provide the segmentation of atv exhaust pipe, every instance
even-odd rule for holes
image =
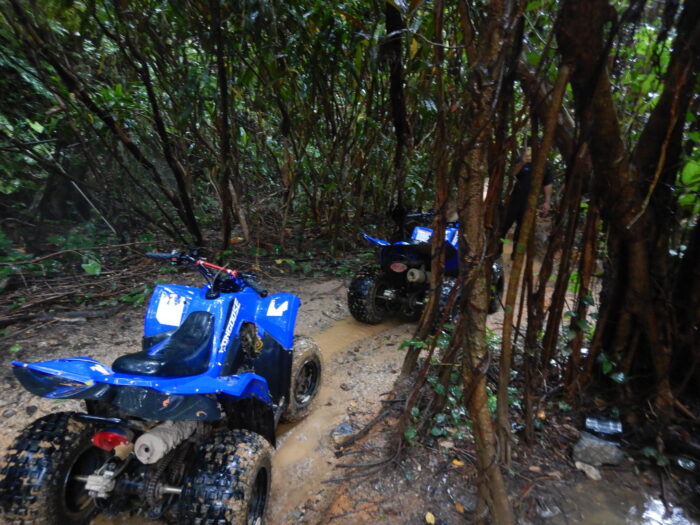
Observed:
[[[428,281],[429,274],[425,271],[420,269],[412,268],[407,271],[406,280],[410,283],[424,283]]]
[[[197,421],[166,421],[140,436],[136,441],[134,445],[134,453],[140,462],[147,464],[152,464],[157,462],[182,442],[191,436],[197,428]]]

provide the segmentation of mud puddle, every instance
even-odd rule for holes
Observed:
[[[308,417],[295,425],[282,425],[278,431],[278,447],[273,458],[273,480],[268,522],[276,524],[303,520],[305,503],[318,504],[325,492],[323,481],[333,476],[334,450],[331,434],[340,423],[349,423],[357,428],[362,421],[371,419],[380,404],[380,395],[390,390],[401,366],[402,352],[397,351],[400,342],[411,333],[411,327],[401,326],[397,323],[369,326],[349,318],[336,323],[329,329],[313,337],[321,349],[324,361],[324,374],[322,387],[314,409]]]
[[[616,480],[606,480],[597,482],[586,480],[564,490],[553,500],[547,503],[542,509],[543,515],[551,514],[546,525],[696,525],[698,522],[688,517],[686,512],[681,508],[670,504],[666,506],[650,486],[650,491],[640,490],[639,486],[631,486],[621,477]]]

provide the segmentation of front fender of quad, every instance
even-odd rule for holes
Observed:
[[[290,293],[278,293],[259,300],[255,313],[255,317],[254,322],[259,328],[266,332],[288,350],[292,348],[294,337],[294,329],[298,312],[301,302],[299,298],[295,295]]]

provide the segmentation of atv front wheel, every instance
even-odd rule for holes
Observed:
[[[87,525],[98,511],[94,501],[85,489],[85,482],[77,480],[76,476],[87,476],[94,473],[107,459],[106,453],[92,444],[91,439],[95,431],[93,426],[75,419],[72,412],[58,412],[39,418],[25,428],[10,447],[5,459],[5,465],[0,473],[0,502],[6,522],[21,525],[47,524],[52,525]]]
[[[287,407],[282,415],[282,419],[287,422],[296,422],[301,420],[309,413],[312,402],[320,390],[322,368],[321,357],[319,348],[311,338],[303,336],[295,336],[292,351],[291,381]]]
[[[178,523],[195,523],[199,525],[258,525],[262,523],[271,485],[271,445],[261,436],[246,429],[216,433],[198,446],[198,453],[186,482],[180,499]]]
[[[380,268],[363,268],[352,280],[348,292],[348,304],[350,312],[355,319],[366,324],[375,324],[379,323],[385,319],[388,313],[386,307],[379,298],[385,286]]]

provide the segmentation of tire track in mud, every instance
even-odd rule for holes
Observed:
[[[309,507],[318,507],[333,490],[332,486],[324,485],[324,480],[335,476],[333,469],[335,463],[334,446],[330,434],[341,422],[368,421],[380,408],[380,394],[390,390],[401,366],[403,353],[397,350],[400,342],[411,334],[412,327],[394,322],[372,325],[361,324],[350,317],[335,323],[328,329],[313,336],[322,353],[324,370],[323,384],[313,410],[307,418],[295,425],[282,425],[278,430],[278,447],[273,458],[273,477],[271,499],[268,511],[268,523],[297,523]]]

